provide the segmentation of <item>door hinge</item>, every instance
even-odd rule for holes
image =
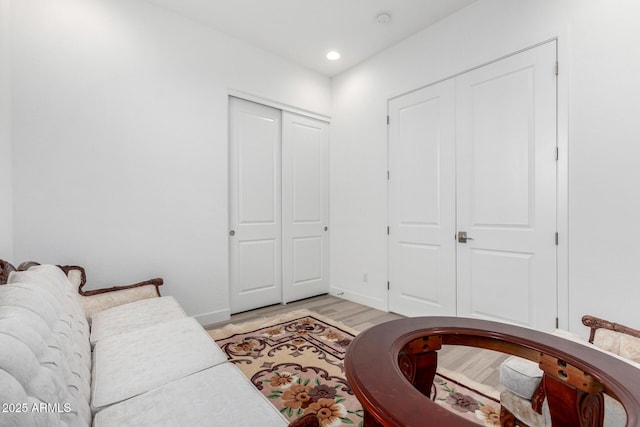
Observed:
[[[389,115],[387,115],[386,120],[387,125],[390,124],[390,119]]]
[[[559,157],[559,151],[558,147],[555,147],[555,160],[558,161]]]
[[[555,327],[558,328],[559,328],[559,319],[557,316],[555,319]]]
[[[558,76],[559,72],[559,65],[558,61],[556,61],[554,71],[555,71],[555,75]]]
[[[557,246],[559,242],[559,234],[557,231],[555,234],[555,245]]]
[[[388,281],[387,284],[387,289],[390,290],[390,281]]]
[[[390,172],[388,169],[387,174],[387,180],[390,180]]]
[[[391,227],[387,226],[387,235],[390,235],[390,228]]]

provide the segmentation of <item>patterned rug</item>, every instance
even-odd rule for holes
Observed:
[[[227,356],[272,403],[286,417],[291,420],[308,413],[316,413],[323,427],[362,426],[363,411],[345,378],[344,359],[347,348],[357,333],[355,330],[307,310],[298,310],[287,314],[208,331]],[[499,393],[489,387],[443,369],[438,369],[431,396],[434,401],[461,416],[487,426],[499,426]]]

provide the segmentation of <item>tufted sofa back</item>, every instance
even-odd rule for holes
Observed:
[[[602,328],[596,330],[594,336],[593,344],[602,349],[606,350],[622,357],[636,363],[636,367],[640,360],[640,338],[620,332]]]
[[[90,396],[91,368],[91,351],[89,339],[89,328],[76,290],[59,267],[49,265],[34,266],[27,271],[13,272],[9,274],[7,285],[0,286],[0,401],[2,405],[0,417],[0,426],[87,426],[91,425]]]

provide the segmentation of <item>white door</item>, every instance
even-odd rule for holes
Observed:
[[[328,123],[287,112],[283,112],[282,159],[282,171],[283,181],[282,192],[283,249],[283,302],[288,302],[329,292],[328,271],[328,190],[329,186],[328,167]]]
[[[389,310],[410,316],[423,315],[456,315],[455,215],[455,85],[452,79],[391,100],[389,104],[389,213],[390,228],[389,243]]]
[[[557,310],[556,249],[556,76],[554,71],[556,60],[556,43],[551,42],[459,76],[456,81],[457,105],[456,131],[458,196],[457,209],[458,231],[468,232],[468,243],[458,243],[458,315],[507,322],[548,331],[554,329]]]
[[[229,161],[230,181],[229,219],[230,227],[230,312],[235,313],[281,302],[281,111],[276,109],[231,97],[229,106],[230,116],[230,157]]]

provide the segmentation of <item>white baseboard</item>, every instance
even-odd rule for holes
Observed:
[[[350,291],[340,288],[331,286],[330,290],[330,294],[334,296],[348,300],[356,303],[364,305],[383,311],[388,312],[388,309],[386,301]]]
[[[225,309],[216,311],[197,315],[193,316],[201,325],[206,326],[214,324],[222,321],[226,321],[230,319],[230,309]]]

